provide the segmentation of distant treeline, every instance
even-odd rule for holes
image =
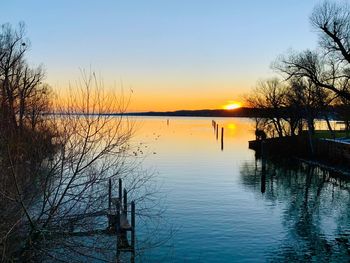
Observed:
[[[266,118],[273,117],[276,113],[276,109],[270,108],[255,108],[243,107],[233,110],[229,110],[217,109],[211,110],[207,109],[201,110],[183,110],[173,111],[157,112],[153,111],[145,112],[135,112],[127,113],[124,115],[133,116],[166,116],[173,117],[171,116],[186,117],[236,117],[259,118]],[[322,118],[326,112],[333,119],[338,120],[338,115],[344,108],[340,106],[336,106],[334,107],[328,107],[323,114],[321,112],[319,117]],[[291,114],[289,108],[280,108],[279,110],[280,116],[287,117]]]
[[[157,111],[141,112],[127,113],[127,115],[132,116],[167,116],[172,117],[170,116],[197,117],[253,117],[257,115],[263,114],[263,112],[259,109],[248,108],[242,107],[243,108],[236,109],[232,111],[219,109],[209,110],[210,109],[196,110],[183,110],[173,111],[155,112]]]

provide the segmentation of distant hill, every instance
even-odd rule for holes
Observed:
[[[180,110],[176,111],[156,112],[155,111],[143,112],[127,113],[122,115],[137,116],[171,116],[194,117],[246,117],[250,118],[259,117],[271,118],[276,116],[277,112],[279,116],[287,118],[296,113],[294,108],[294,111],[292,111],[288,108],[279,108],[278,110],[270,108],[266,108],[262,109],[254,108],[242,107],[240,108],[231,110],[217,109],[211,110],[207,109],[199,110]],[[330,119],[339,119],[339,115],[350,112],[350,110],[348,107],[334,106],[329,106],[329,107],[318,113],[318,118],[324,118],[325,114],[329,115]],[[306,113],[304,111],[301,107],[297,113],[302,116]]]
[[[199,110],[180,110],[176,111],[156,112],[153,111],[145,112],[128,113],[124,115],[135,116],[175,116],[198,117],[261,117],[267,115],[267,111],[259,109],[243,107],[238,109],[230,110],[217,109],[211,110],[207,109]]]

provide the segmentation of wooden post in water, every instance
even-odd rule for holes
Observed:
[[[224,127],[222,127],[221,130],[221,149],[223,152],[224,144]]]
[[[266,168],[264,165],[261,172],[261,193],[265,193],[266,189]]]
[[[218,131],[219,127],[218,129],[218,124],[216,124],[216,138],[218,141]]]
[[[123,179],[119,178],[119,187],[118,191],[119,197],[119,202],[122,202],[122,180]]]
[[[109,178],[108,193],[108,207],[109,211],[111,211],[111,207],[112,191],[111,178]]]
[[[266,154],[267,150],[266,148],[266,144],[265,140],[262,140],[261,143],[261,155],[262,165],[262,169],[266,169]]]
[[[119,235],[121,227],[121,202],[119,201],[117,202],[116,203],[116,229],[117,235]],[[119,239],[119,236],[118,237]]]
[[[131,228],[132,226],[131,235],[131,245],[132,251],[134,254],[135,250],[135,203],[133,200],[131,203]]]
[[[126,218],[127,216],[127,191],[124,187],[124,191],[123,206],[123,212]]]
[[[262,140],[261,143],[261,160],[262,164],[261,171],[261,192],[264,193],[265,193],[266,187],[266,144],[265,140]]]
[[[117,203],[116,201],[116,225],[115,229],[117,236],[117,261],[118,263],[121,262],[120,259],[121,250],[120,249],[122,243],[121,238],[121,200],[119,199]]]

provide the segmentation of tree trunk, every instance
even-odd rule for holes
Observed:
[[[330,132],[333,139],[335,139],[335,133],[331,126],[329,119],[327,115],[326,113],[325,118],[327,125],[328,129]]]

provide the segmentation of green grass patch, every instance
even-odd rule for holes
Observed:
[[[320,138],[333,139],[333,134],[328,130],[317,130],[316,132],[315,130],[314,138]],[[348,134],[344,131],[334,131],[335,137],[336,138],[340,138],[349,137],[350,134],[348,132]]]

